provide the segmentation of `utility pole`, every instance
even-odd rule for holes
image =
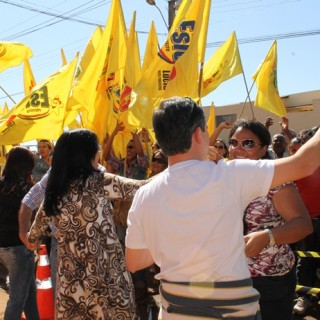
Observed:
[[[174,0],[169,0],[168,3],[168,29],[169,31],[173,23],[175,16],[176,5],[176,1]]]
[[[177,0],[168,0],[168,24],[167,24],[159,7],[157,6],[155,1],[153,0],[146,0],[146,2],[150,5],[155,6],[160,13],[162,18],[164,22],[167,27],[168,31],[169,31],[172,25],[174,20],[177,7],[180,5],[181,1],[182,0],[175,1]]]

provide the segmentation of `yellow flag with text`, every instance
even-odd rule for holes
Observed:
[[[187,52],[193,38],[194,32],[197,25],[202,23],[202,19],[198,19],[199,13],[203,13],[206,7],[206,1],[183,1],[180,6],[166,41],[164,45],[159,49],[158,55],[151,65],[146,71],[137,85],[133,90],[130,107],[128,111],[128,121],[131,125],[147,129],[152,128],[152,118],[153,110],[158,107],[160,102],[163,98],[169,80],[174,74],[172,72],[175,62]],[[197,55],[194,59],[198,60]]]
[[[256,72],[252,77],[253,81],[254,79],[258,90],[255,102],[255,106],[259,107],[277,115],[280,117],[286,117],[286,110],[283,101],[279,95],[277,81],[277,43],[278,42],[274,41],[267,55],[262,63],[261,63]]]
[[[25,96],[27,96],[32,90],[36,84],[36,83],[30,64],[29,59],[25,59],[24,61],[23,70],[24,90]]]
[[[31,49],[27,46],[21,43],[11,42],[0,42],[0,72],[8,68],[20,65],[24,60],[29,58],[33,56]]]
[[[207,95],[214,90],[223,82],[239,74],[243,73],[242,65],[239,52],[237,39],[234,31],[226,42],[214,52],[214,54],[205,62],[203,70],[203,81],[202,85],[201,98]]]
[[[39,84],[35,86],[30,94],[24,98],[17,104],[5,115],[0,118],[0,143],[4,145],[15,144],[31,140],[40,139],[56,140],[63,133],[65,110],[71,87],[73,80],[78,57],[78,54],[69,65],[62,68],[57,72],[44,80]]]
[[[195,25],[189,28],[193,32],[187,51],[175,62],[171,71],[169,80],[164,93],[164,98],[169,98],[173,96],[188,96],[195,100],[199,100],[199,87],[197,79],[199,78],[199,59],[205,56],[204,55],[206,40],[203,36],[207,34],[203,30],[207,29],[211,0],[203,0],[201,4],[199,0],[197,6],[191,6],[189,9],[198,14],[194,17]]]

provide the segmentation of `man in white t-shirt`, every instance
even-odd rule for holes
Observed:
[[[169,167],[137,192],[129,212],[126,242],[126,259],[129,271],[134,272],[155,263],[160,267],[160,273],[155,277],[161,280],[162,319],[171,319],[232,318],[260,319],[258,304],[259,295],[252,286],[245,255],[242,225],[243,213],[249,202],[260,196],[266,195],[269,189],[284,182],[309,174],[319,166],[319,161],[303,159],[303,152],[312,153],[313,157],[320,154],[320,133],[314,143],[292,157],[275,161],[265,160],[255,161],[251,160],[221,161],[217,164],[208,160],[208,144],[209,140],[203,110],[192,99],[175,97],[162,102],[153,117],[153,125],[158,143],[168,157]],[[267,246],[270,241],[277,241],[269,230],[263,230],[261,239]]]

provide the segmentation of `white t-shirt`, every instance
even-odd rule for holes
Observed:
[[[202,161],[192,160],[179,163],[171,166],[157,176],[149,183],[140,188],[134,198],[128,217],[128,225],[126,241],[126,247],[134,249],[149,249],[154,261],[162,269],[156,278],[171,281],[229,281],[242,279],[250,277],[244,251],[243,228],[243,214],[249,202],[258,197],[267,194],[273,177],[274,169],[273,161],[267,160],[240,160],[225,162],[221,160],[218,164],[208,161]]]

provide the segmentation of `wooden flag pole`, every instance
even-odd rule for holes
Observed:
[[[1,85],[0,88],[7,96],[8,97],[11,99],[14,104],[16,104],[16,102],[14,100],[6,91]]]

